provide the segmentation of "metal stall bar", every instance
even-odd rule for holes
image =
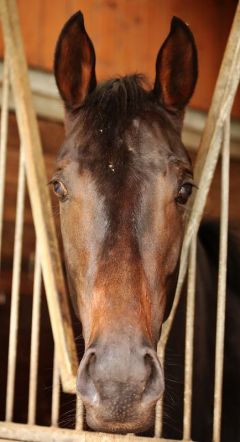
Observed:
[[[3,423],[1,425],[1,431],[2,437],[11,441],[17,439],[18,441],[45,442],[117,442],[167,442],[176,442],[176,440],[168,439],[169,440],[149,437],[145,437],[130,435],[108,434],[83,431],[79,431],[67,429],[51,427],[43,427],[35,425],[30,425],[11,423]]]
[[[33,292],[33,298],[32,321],[31,341],[30,360],[30,366],[29,389],[28,412],[28,424],[34,424],[36,415],[37,384],[38,367],[39,349],[39,345],[40,315],[41,291],[41,268],[39,248],[38,242],[36,242],[35,259],[34,277]]]
[[[83,428],[84,418],[84,408],[82,400],[81,400],[79,395],[77,395],[76,398],[76,418],[75,427],[78,431],[82,429]]]
[[[58,426],[59,415],[60,399],[60,376],[58,367],[58,363],[56,349],[54,346],[53,370],[53,374],[52,393],[52,398],[51,419],[51,424],[56,427]]]
[[[4,202],[5,180],[6,159],[7,153],[7,146],[8,124],[8,116],[9,94],[9,74],[8,57],[6,56],[4,61],[3,78],[2,104],[1,115],[0,141],[0,269],[1,267],[1,254],[2,238],[3,220]]]
[[[24,150],[27,181],[36,234],[39,242],[42,269],[54,339],[57,351],[57,357],[60,362],[59,367],[64,391],[71,393],[75,392],[75,381],[78,364],[64,279],[62,269],[49,193],[45,168],[38,129],[32,101],[27,69],[15,0],[1,0],[0,8],[5,48],[9,55],[9,65],[11,77],[11,82],[15,103],[17,120],[21,142]]]
[[[225,323],[226,297],[227,258],[228,236],[228,220],[229,198],[229,170],[230,148],[230,117],[228,117],[225,122],[223,143],[222,152],[221,190],[221,209],[220,232],[219,259],[218,282],[217,322],[216,335],[215,366],[214,406],[213,438],[213,442],[220,442],[221,436],[221,422],[222,400],[223,362],[224,364],[224,345]]]
[[[155,412],[155,422],[154,435],[156,438],[160,438],[162,433],[163,417],[163,413],[164,399],[163,397],[157,402]],[[165,357],[165,353],[163,347],[160,347],[160,342],[159,340],[157,351],[157,353],[163,369],[164,371]]]
[[[189,440],[191,436],[191,428],[192,406],[192,381],[193,359],[194,330],[195,306],[195,294],[196,272],[197,244],[197,235],[195,235],[192,240],[190,250],[188,273],[187,303],[186,306],[186,319],[185,342],[185,362],[184,385],[184,407],[183,430],[183,436],[184,440]]]
[[[183,432],[183,441],[191,441],[191,427],[192,405],[192,376],[193,360],[194,326],[195,295],[196,267],[197,238],[196,234],[192,239],[189,258],[188,277],[187,299],[186,314],[186,325],[185,348],[185,368],[184,391],[184,409]],[[162,432],[163,410],[163,399],[157,402],[155,417],[155,437],[160,437]],[[164,365],[165,357],[165,353],[162,346],[158,350],[158,354],[163,367]]]
[[[8,370],[7,375],[7,384],[6,407],[6,421],[12,421],[13,415],[14,396],[16,367],[17,349],[18,327],[19,308],[20,288],[20,276],[21,266],[22,246],[22,242],[24,218],[25,185],[25,176],[24,155],[22,146],[21,145],[19,160],[19,164],[18,187],[17,196],[16,219],[14,244],[13,267],[11,303],[10,327],[9,336]]]

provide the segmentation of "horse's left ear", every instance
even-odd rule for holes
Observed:
[[[193,35],[188,26],[181,20],[179,18],[173,17],[169,34],[159,51],[156,63],[156,78],[154,88],[154,93],[160,100],[164,107],[171,111],[175,111],[182,110],[186,105],[192,96],[196,83],[198,72],[197,51]]]
[[[72,16],[67,22],[63,28],[59,37],[56,47],[54,63],[54,71],[57,85],[61,96],[65,104],[66,109],[71,111],[80,106],[86,96],[96,87],[95,64],[95,54],[93,45],[85,29],[83,16],[81,12],[79,11]]]

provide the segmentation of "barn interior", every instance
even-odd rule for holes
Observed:
[[[184,123],[183,140],[194,163],[204,126],[237,4],[237,0],[212,0],[204,4],[200,1],[178,0],[161,1],[155,0],[62,0],[21,0],[17,1],[20,23],[29,71],[29,77],[42,145],[45,165],[49,181],[53,171],[57,153],[64,137],[64,110],[53,77],[53,60],[56,40],[65,21],[77,10],[83,10],[86,27],[94,43],[97,57],[97,77],[99,81],[118,75],[140,72],[147,76],[151,85],[154,78],[156,53],[168,32],[172,16],[178,16],[188,23],[194,34],[199,54],[199,78],[194,96],[189,104]],[[7,155],[6,167],[0,267],[0,420],[5,421],[5,405],[7,385],[8,355],[14,248],[20,141],[13,96],[11,94],[9,108]],[[20,293],[17,352],[17,366],[15,383],[13,420],[24,424],[28,419],[28,400],[30,360],[30,350],[35,254],[35,230],[27,187],[26,185],[21,264]],[[39,425],[52,425],[52,385],[54,345],[45,292],[42,283],[40,340],[39,345],[39,363],[37,385],[37,405],[35,422]],[[240,181],[240,90],[238,92],[232,109],[229,217],[230,224],[235,227],[240,223],[239,193]],[[218,218],[220,212],[221,190],[220,180],[221,172],[221,163],[219,159],[204,213],[205,218]],[[66,428],[75,428],[75,397],[62,391],[60,386],[61,391],[57,421],[58,426]],[[81,334],[81,326],[70,306],[79,359],[83,353],[84,343]],[[52,195],[52,206],[59,244],[62,251],[57,202]],[[4,58],[4,43],[1,35],[0,46],[0,92],[2,98],[2,86]],[[180,439],[182,432],[182,428],[176,430],[175,437]]]

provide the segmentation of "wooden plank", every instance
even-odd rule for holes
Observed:
[[[210,104],[213,90],[227,38],[236,6],[236,2],[232,0],[220,2],[216,0],[206,3],[203,8],[201,2],[189,2],[189,0],[171,0],[167,2],[162,0],[114,0],[110,1],[88,0],[31,0],[31,7],[29,11],[29,0],[18,0],[20,18],[27,55],[27,60],[35,69],[52,70],[54,50],[57,38],[61,28],[70,15],[80,9],[84,12],[87,28],[96,48],[97,60],[97,77],[101,80],[117,74],[124,74],[136,72],[144,72],[152,82],[154,74],[156,54],[163,40],[168,33],[171,19],[173,15],[178,16],[189,23],[194,33],[199,51],[200,76],[195,95],[192,100],[192,106],[207,110]],[[240,116],[240,95],[239,93],[235,108],[236,115]],[[4,52],[1,44],[1,54]]]

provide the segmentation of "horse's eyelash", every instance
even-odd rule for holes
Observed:
[[[199,189],[198,185],[194,182],[191,183],[192,187],[196,188],[198,190]]]
[[[54,177],[51,179],[50,180],[47,184],[48,186],[53,184],[57,181],[63,181],[59,178],[61,177]]]

